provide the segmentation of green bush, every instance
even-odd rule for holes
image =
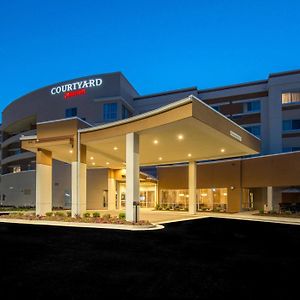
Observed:
[[[107,214],[103,215],[103,218],[106,219],[110,219],[111,217],[111,215],[110,214]]]
[[[72,215],[70,211],[69,211],[65,214],[67,214],[67,217],[71,217],[71,215]]]
[[[119,219],[123,219],[122,220],[126,218],[126,214],[124,212],[120,212],[122,213],[119,213]]]
[[[54,214],[51,212],[46,212],[46,216],[49,217],[50,217]]]
[[[93,215],[94,218],[99,218],[100,217],[100,213],[98,212],[94,212]]]
[[[260,214],[264,214],[264,210],[262,209],[260,209],[259,212]]]
[[[88,212],[84,213],[83,215],[85,218],[89,218],[90,217],[90,213]]]
[[[53,214],[57,217],[64,217],[65,216],[64,212],[58,212],[60,211],[56,212]]]

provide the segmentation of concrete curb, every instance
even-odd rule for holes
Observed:
[[[12,219],[10,219],[0,218],[0,223],[20,224],[27,225],[34,225],[53,226],[70,227],[79,228],[83,228],[106,229],[116,230],[139,231],[146,231],[159,230],[164,228],[165,227],[159,224],[147,225],[130,225],[108,224],[89,223],[73,222],[66,222],[35,220]]]

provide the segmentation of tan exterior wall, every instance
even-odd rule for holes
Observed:
[[[248,196],[249,187],[254,193],[254,209],[263,209],[263,206],[266,202],[266,187],[270,186],[274,187],[274,202],[275,208],[278,208],[278,203],[281,202],[281,196],[280,187],[296,185],[300,186],[300,153],[290,153],[284,154],[246,159],[236,159],[222,162],[201,164],[197,166],[197,188],[228,188],[228,212],[240,211],[242,208],[241,204],[244,198],[244,202]],[[159,190],[166,189],[188,189],[188,170],[187,166],[178,166],[174,167],[164,167],[158,168]]]
[[[283,186],[300,185],[300,153],[290,153],[286,154],[276,155],[243,160],[242,165],[242,186],[246,187],[250,187]]]
[[[87,209],[103,209],[103,192],[108,189],[108,169],[89,169],[91,170],[87,170]]]
[[[227,196],[227,211],[230,212],[236,212],[241,211],[241,204],[243,193],[243,189],[239,188],[234,188],[233,190],[229,189],[227,191],[228,195]]]

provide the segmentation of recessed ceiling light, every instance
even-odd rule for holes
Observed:
[[[154,140],[153,142],[154,144],[158,144],[158,140]]]
[[[106,161],[106,165],[109,165],[111,163],[107,162]]]
[[[92,160],[94,160],[94,157],[92,156],[89,158]]]
[[[177,136],[178,140],[183,140],[183,136],[184,135],[180,134]]]
[[[116,151],[117,149],[118,151],[118,146],[117,148],[116,146],[112,149]]]
[[[92,162],[92,165],[95,165],[95,162]]]
[[[221,152],[224,153],[225,151],[224,147],[223,149],[222,147]]]
[[[162,159],[162,157],[157,158],[161,161]]]
[[[69,149],[69,153],[71,153],[72,155],[73,151],[72,148],[70,151]]]
[[[193,155],[190,153],[189,152],[188,157],[191,157]]]

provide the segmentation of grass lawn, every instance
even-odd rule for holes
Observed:
[[[181,299],[186,298],[194,299],[236,297],[243,299],[256,299],[260,296],[273,297],[285,296],[290,297],[291,293],[298,290],[300,262],[300,226],[208,218],[204,219],[168,224],[164,230],[140,232],[78,228],[66,228],[10,224],[0,224],[0,253],[1,257],[0,290],[2,295],[9,293],[11,298],[21,295],[36,299],[63,297],[67,299],[95,299],[107,294],[111,298],[149,298],[168,297]]]

